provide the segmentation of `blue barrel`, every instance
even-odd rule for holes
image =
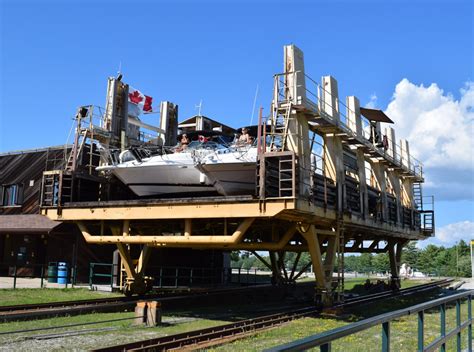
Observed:
[[[58,278],[57,283],[60,284],[67,284],[68,278],[67,279],[68,273],[68,267],[66,262],[58,262]]]

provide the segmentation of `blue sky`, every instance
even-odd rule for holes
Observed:
[[[104,105],[107,76],[115,75],[121,63],[124,80],[154,98],[156,108],[160,100],[169,100],[178,104],[181,120],[196,113],[195,105],[203,99],[203,114],[235,126],[249,123],[257,83],[260,91],[257,101],[268,112],[271,97],[272,75],[282,70],[282,46],[293,42],[305,52],[307,73],[319,82],[321,75],[331,74],[338,79],[340,96],[357,95],[364,105],[370,103],[385,110],[394,97],[397,85],[405,78],[415,87],[423,89],[434,83],[441,91],[441,95],[457,102],[463,98],[460,89],[473,80],[473,1],[311,1],[277,2],[263,1],[179,2],[67,1],[14,1],[0,0],[0,152],[65,143],[77,106],[88,104]],[[437,207],[437,223],[440,227],[459,222],[474,222],[473,178],[471,157],[464,179],[457,184],[468,191],[450,198],[436,184],[431,188],[439,200]],[[441,175],[434,166],[432,173],[434,179]],[[472,155],[472,143],[466,152]],[[472,129],[472,120],[466,127]]]

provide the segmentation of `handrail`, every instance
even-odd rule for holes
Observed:
[[[418,314],[421,321],[421,326],[419,321],[418,327],[423,332],[423,317],[420,318],[426,310],[437,307],[441,307],[441,321],[445,323],[446,304],[451,302],[456,301],[457,327],[450,332],[446,332],[444,327],[445,333],[428,346],[424,346],[423,341],[423,334],[418,333],[418,349],[422,351],[430,351],[439,346],[445,344],[447,339],[455,333],[459,336],[462,329],[468,328],[468,341],[472,341],[472,298],[474,295],[474,290],[464,292],[444,297],[410,307],[383,314],[344,326],[278,346],[265,350],[266,352],[295,351],[300,351],[315,347],[320,347],[322,351],[329,351],[333,341],[378,325],[382,324],[383,338],[383,343],[382,350],[386,351],[385,347],[389,346],[389,323],[393,320],[405,316]],[[459,316],[460,310],[460,300],[467,297],[468,307],[468,319],[461,324]],[[458,346],[460,346],[460,341],[458,336]],[[472,346],[468,349],[468,351],[472,351]]]
[[[354,138],[359,139],[364,142],[367,146],[371,146],[384,156],[383,157],[418,177],[422,177],[423,166],[421,162],[412,156],[407,160],[403,157],[402,149],[399,144],[388,141],[395,146],[394,150],[387,150],[376,147],[374,143],[370,142],[371,134],[367,129],[370,125],[370,121],[360,114],[362,129],[360,137],[355,131],[355,127],[348,117],[350,113],[355,114],[355,112],[337,98],[334,107],[332,103],[331,93],[314,80],[309,76],[304,74],[305,78],[316,86],[316,93],[309,89],[305,85],[304,90],[306,94],[317,100],[316,103],[311,99],[306,96],[306,101],[312,110]],[[293,71],[274,75],[275,79],[275,88],[274,99],[277,107],[279,102],[286,101],[285,92],[289,92],[289,87],[283,79],[289,75],[296,75],[302,71]],[[325,112],[333,109],[339,118],[335,120],[336,119],[332,116]],[[329,95],[329,99],[322,99],[323,94]],[[297,88],[302,88],[300,84]]]

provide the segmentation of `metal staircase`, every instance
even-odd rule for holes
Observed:
[[[415,207],[419,210],[423,210],[423,202],[422,187],[421,183],[417,182],[416,182],[414,183],[413,184],[413,199],[415,203]]]
[[[277,102],[273,108],[273,113],[271,119],[271,126],[269,135],[270,139],[269,144],[269,151],[274,152],[283,151],[287,150],[288,125],[291,118],[292,104],[290,103],[283,103],[281,104]]]
[[[422,184],[416,181],[413,185],[413,198],[414,204],[416,211],[419,215],[418,225],[420,226],[421,230],[425,236],[432,236],[434,233],[434,197],[424,197],[422,191]]]

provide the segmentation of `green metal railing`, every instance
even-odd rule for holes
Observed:
[[[331,351],[331,345],[334,341],[365,330],[378,325],[381,325],[382,341],[381,351],[386,352],[390,351],[391,334],[390,329],[392,321],[401,317],[416,314],[418,318],[417,347],[417,351],[433,351],[437,350],[446,351],[446,344],[449,339],[456,337],[456,351],[461,351],[462,340],[461,335],[462,331],[467,330],[467,351],[472,352],[472,298],[474,294],[473,290],[441,298],[403,309],[398,310],[366,319],[338,328],[314,335],[266,350],[267,352],[294,351],[301,351],[316,347],[320,347],[320,351],[328,352]],[[424,321],[425,311],[439,307],[440,315],[440,336],[428,345],[425,345]],[[455,303],[456,315],[456,324],[455,328],[447,332],[446,329],[446,305]],[[467,319],[461,322],[461,304],[462,300],[467,300]]]
[[[46,282],[53,283],[57,283],[58,279],[65,279],[66,282],[63,284],[65,288],[76,286],[77,274],[77,267],[68,267],[66,274],[61,274],[56,271],[56,274],[51,275],[48,271],[50,265],[44,264],[33,264],[15,265],[0,263],[0,272],[5,272],[5,277],[12,278],[11,288],[14,289],[21,287],[21,282],[19,285],[19,279],[40,279],[39,284],[39,288],[44,288]],[[31,280],[26,287],[30,288],[34,288],[35,282]],[[20,272],[23,269],[30,269],[32,273],[30,274]],[[52,278],[52,282],[48,280]]]
[[[117,280],[117,274],[114,274],[114,269],[119,266],[117,264],[103,263],[90,263],[89,268],[89,285],[91,289],[94,283],[94,278],[106,278],[112,290],[114,288],[114,284]],[[97,268],[99,268],[99,271],[103,271],[100,269],[104,268],[106,272],[97,272]]]
[[[148,268],[154,278],[153,286],[159,288],[167,288],[190,287],[202,284],[211,284],[234,283],[242,285],[256,285],[263,282],[259,279],[265,279],[265,276],[259,275],[257,269],[227,268],[229,267],[219,268],[193,267],[159,267],[149,266]],[[90,263],[89,268],[89,285],[91,288],[95,285],[100,284],[109,286],[113,289],[118,283],[118,278],[120,275],[120,268],[117,264],[105,263]]]

